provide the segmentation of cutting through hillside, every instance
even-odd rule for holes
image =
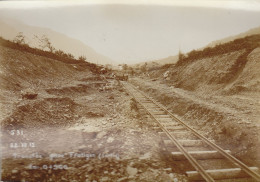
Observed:
[[[41,50],[1,39],[0,52],[1,70],[0,75],[1,97],[1,154],[2,162],[1,181],[10,181],[128,181],[191,181],[202,180],[211,181],[212,178],[223,181],[231,181],[226,173],[230,173],[234,181],[253,181],[258,179],[260,160],[259,152],[260,114],[259,86],[260,81],[259,66],[260,52],[259,35],[254,35],[202,50],[180,55],[177,63],[163,65],[145,63],[140,65],[123,65],[118,69],[111,68],[88,62],[84,57],[76,59],[68,54],[58,54],[54,52]],[[173,116],[222,149],[247,166],[255,173],[256,177],[251,178],[244,168],[235,164],[228,165],[220,163],[218,151],[210,150],[196,138],[190,138],[185,134],[181,138],[179,144],[158,134],[166,129],[180,132],[184,128],[175,125],[174,121],[168,121]],[[185,159],[188,155],[192,162],[194,157],[204,160],[210,156],[215,160],[203,165],[204,177],[200,169]],[[170,126],[157,124],[155,115],[161,115],[161,120],[166,120]],[[183,158],[182,149],[178,144],[186,146],[187,151]],[[139,93],[144,93],[147,97],[131,93],[131,88]],[[223,166],[233,170],[220,171]],[[214,172],[216,163],[220,164],[219,168]],[[155,110],[159,104],[161,109]],[[152,98],[148,102],[145,98]],[[168,115],[163,119],[167,111]]]

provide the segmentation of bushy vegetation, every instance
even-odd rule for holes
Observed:
[[[166,65],[162,65],[161,68],[162,69],[167,69],[174,65],[175,64],[164,64]]]
[[[190,52],[185,55],[182,55],[181,59],[179,59],[176,65],[178,66],[184,64],[185,64],[193,60],[200,59],[217,55],[224,54],[231,52],[245,49],[247,52],[259,46],[260,46],[260,34],[255,35],[249,36],[243,38],[237,39],[233,41],[231,41],[227,43],[217,45],[214,47],[206,47],[205,49],[201,50],[194,50]]]
[[[49,39],[45,37],[44,41],[46,41],[48,50],[33,48],[28,45],[25,40],[25,37],[20,31],[16,37],[15,37],[13,41],[6,40],[1,37],[0,38],[0,43],[2,46],[21,51],[23,51],[31,53],[35,55],[42,56],[49,58],[66,63],[67,64],[77,64],[81,66],[83,68],[89,68],[92,72],[99,73],[102,68],[102,67],[92,63],[85,61],[87,60],[85,56],[81,56],[77,59],[71,54],[70,53],[66,53],[63,51],[54,49],[50,43]]]

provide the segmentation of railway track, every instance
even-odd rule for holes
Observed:
[[[158,126],[155,128],[163,139],[165,145],[171,151],[172,158],[177,161],[188,160],[193,169],[185,172],[190,182],[191,181],[202,181],[212,182],[217,180],[238,181],[260,181],[259,169],[256,167],[249,167],[238,159],[231,155],[231,151],[227,150],[224,150],[212,141],[207,139],[185,123],[177,118],[162,105],[129,83],[125,82],[121,82],[126,90],[142,107],[154,120]]]

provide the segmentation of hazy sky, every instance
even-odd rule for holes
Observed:
[[[243,32],[256,27],[260,26],[260,5],[259,1],[247,1],[252,3],[247,6],[232,4],[215,5],[209,4],[210,8],[203,8],[203,2],[197,6],[193,4],[175,4],[159,5],[155,3],[146,4],[142,3],[137,5],[133,3],[129,5],[123,4],[119,5],[113,4],[95,4],[91,3],[87,4],[82,2],[79,4],[64,4],[60,2],[54,5],[53,1],[48,1],[42,4],[24,3],[20,6],[18,2],[0,2],[0,10],[2,15],[7,15],[22,21],[27,24],[35,26],[46,27],[56,31],[61,32],[69,36],[80,40],[100,53],[116,61],[121,62],[133,63],[139,61],[144,61],[168,57],[177,54],[180,48],[182,52],[186,52],[198,48],[205,46],[212,41]],[[240,10],[244,8],[247,10]]]

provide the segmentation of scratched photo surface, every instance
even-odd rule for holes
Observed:
[[[88,0],[90,1],[0,1],[0,116],[1,122],[0,181],[9,182],[137,182],[175,182],[198,181],[246,182],[260,181],[260,119],[260,1],[215,1],[211,0],[177,1],[116,1]]]

